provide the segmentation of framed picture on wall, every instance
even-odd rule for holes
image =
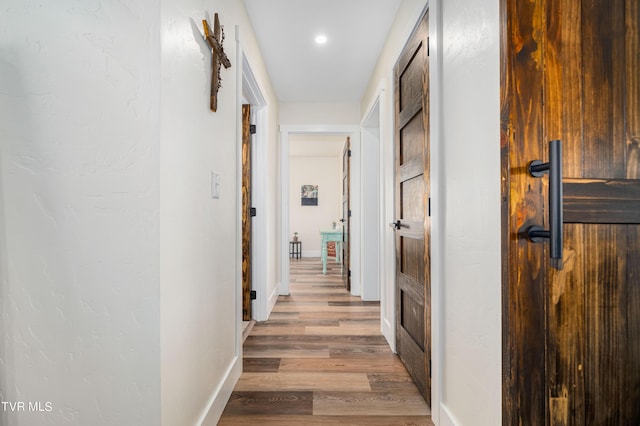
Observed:
[[[301,206],[318,206],[318,185],[301,185]]]

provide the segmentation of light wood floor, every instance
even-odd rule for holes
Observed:
[[[255,324],[244,344],[243,374],[237,384],[220,421],[219,425],[315,425],[319,424],[362,425],[432,425],[429,408],[422,398],[398,357],[392,353],[380,331],[379,303],[363,301],[344,290],[340,276],[340,266],[330,261],[328,275],[322,275],[320,259],[291,260],[291,295],[280,297],[268,321]]]

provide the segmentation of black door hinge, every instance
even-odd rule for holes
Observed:
[[[349,278],[351,278],[351,269],[349,269]]]
[[[255,290],[251,290],[253,291],[250,291],[250,299],[252,300],[256,300],[257,296],[257,295]]]
[[[431,199],[429,196],[428,201],[428,215],[430,218],[431,214]]]
[[[352,155],[352,151],[350,150],[348,150],[348,157],[351,157]]]
[[[350,209],[348,212],[348,217],[351,217],[352,215],[352,213]]]
[[[255,217],[257,214],[256,208],[255,207],[251,207],[250,210],[250,215],[251,217]]]
[[[250,125],[250,134],[255,134],[257,130],[256,129],[256,125]]]
[[[427,37],[427,56],[431,55],[430,54],[430,39],[431,38]]]

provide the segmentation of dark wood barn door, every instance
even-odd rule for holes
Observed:
[[[421,21],[401,55],[395,67],[395,176],[396,282],[396,346],[398,354],[427,402],[431,400],[430,360],[431,356],[430,253],[430,223],[428,215],[428,205],[430,186],[429,161],[429,107],[428,70],[428,13]]]
[[[503,403],[504,425],[640,425],[640,3],[636,0],[503,0],[504,27],[502,64],[503,258]],[[561,140],[562,150],[564,224],[560,224],[565,245],[559,260],[551,260],[549,242],[530,243],[524,233],[532,224],[549,228],[549,176],[532,177],[526,172],[530,160],[549,161],[548,142],[552,140]]]
[[[243,321],[250,321],[252,316],[251,308],[252,272],[251,268],[252,262],[251,258],[252,242],[251,238],[252,234],[251,197],[251,133],[250,129],[251,111],[251,106],[246,104],[242,106],[242,281]]]
[[[342,270],[342,275],[344,283],[346,289],[350,291],[351,285],[350,262],[350,219],[351,215],[350,206],[350,162],[351,152],[350,139],[348,136],[343,151],[343,179],[342,190],[343,194],[342,205],[342,217],[341,221],[343,225],[342,258],[343,265]]]

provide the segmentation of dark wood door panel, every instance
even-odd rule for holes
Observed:
[[[250,295],[252,288],[252,261],[251,256],[252,244],[251,213],[250,215],[251,205],[251,134],[250,130],[251,106],[246,104],[242,106],[242,213],[242,257],[243,319],[245,321],[250,321],[252,316],[251,307],[251,299]]]
[[[424,351],[415,342],[415,341],[404,328],[400,328],[397,332],[399,334],[397,351],[400,358],[405,366],[410,365],[415,367],[408,370],[420,392],[424,395],[429,393],[427,378],[427,372],[423,361],[424,357]],[[429,405],[429,400],[426,401]]]
[[[395,194],[395,215],[400,224],[396,231],[396,347],[401,359],[428,403],[430,402],[430,360],[431,354],[429,245],[427,204],[429,185],[428,93],[427,80],[428,72],[427,49],[428,17],[425,16],[411,38],[395,67],[395,104],[396,108],[395,147],[395,167],[396,171]]]
[[[503,242],[503,424],[600,425],[640,424],[640,238],[640,182],[638,174],[640,119],[639,31],[640,12],[637,0],[503,0],[502,109]],[[547,244],[533,244],[521,237],[522,230],[533,224],[547,225],[547,179],[535,179],[521,172],[531,160],[547,158],[547,141],[555,139],[563,140],[564,250],[560,269],[551,268]]]

